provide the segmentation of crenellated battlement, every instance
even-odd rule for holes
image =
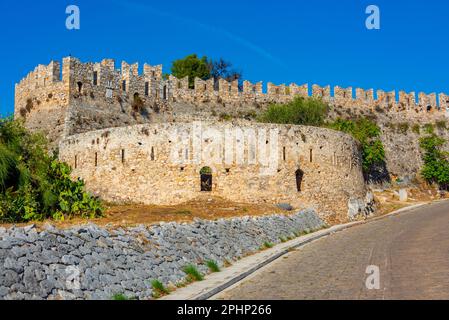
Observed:
[[[60,76],[60,63],[56,61],[51,61],[49,65],[39,65],[16,85],[20,87],[27,87],[31,89],[34,89],[47,86],[57,82],[61,81]]]
[[[55,140],[61,135],[70,133],[83,122],[88,124],[82,130],[110,125],[117,126],[133,123],[154,122],[158,117],[165,121],[177,121],[193,114],[187,107],[181,112],[176,112],[173,107],[179,104],[189,106],[192,110],[197,108],[205,114],[196,114],[195,117],[204,117],[208,110],[216,115],[215,107],[224,109],[218,112],[242,114],[262,109],[273,103],[287,103],[297,96],[320,98],[331,105],[339,116],[354,109],[362,113],[366,111],[390,115],[395,114],[402,118],[423,119],[421,114],[430,119],[449,117],[449,95],[445,93],[435,93],[391,91],[334,86],[336,87],[293,83],[279,85],[269,82],[265,85],[261,82],[253,83],[247,80],[240,84],[238,80],[229,82],[224,79],[194,79],[194,86],[190,87],[188,78],[179,79],[171,75],[164,77],[162,65],[154,65],[144,64],[141,70],[138,63],[121,62],[119,70],[114,59],[105,59],[97,63],[90,62],[84,63],[73,57],[65,57],[62,62],[52,61],[47,65],[39,65],[15,86],[15,117],[25,117],[31,128],[40,129],[44,127],[50,132],[56,131]]]
[[[193,88],[189,88],[188,78],[178,79],[171,74],[167,80],[163,78],[162,64],[155,66],[144,64],[143,70],[140,74],[138,63],[129,64],[123,60],[120,70],[116,68],[114,59],[105,59],[98,63],[83,63],[74,57],[65,57],[62,64],[62,73],[59,62],[53,61],[48,65],[39,65],[23,79],[16,86],[16,102],[20,102],[17,95],[23,96],[29,94],[38,89],[55,89],[59,84],[60,90],[66,90],[69,95],[81,93],[86,90],[106,99],[116,96],[137,94],[144,99],[159,99],[171,101],[202,102],[206,101],[210,102],[219,101],[225,103],[240,101],[244,104],[250,102],[269,103],[276,102],[280,103],[290,101],[294,96],[313,97],[318,97],[335,106],[353,107],[382,108],[388,111],[445,112],[449,106],[449,96],[444,93],[437,94],[433,93],[428,94],[421,92],[416,96],[415,92],[394,91],[386,92],[378,89],[375,96],[373,89],[349,88],[313,85],[310,94],[308,84],[298,85],[294,83],[288,85],[284,84],[277,85],[268,81],[265,87],[262,81],[254,84],[249,81],[244,81],[241,87],[238,81],[229,82],[223,79],[195,79]]]

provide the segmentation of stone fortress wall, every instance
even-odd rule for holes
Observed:
[[[409,121],[422,124],[428,122],[447,121],[449,114],[449,95],[442,93],[434,94],[379,91],[347,88],[312,85],[274,85],[244,81],[242,88],[237,81],[231,83],[221,79],[203,80],[196,78],[194,88],[189,88],[188,78],[178,79],[172,76],[164,77],[162,67],[145,64],[141,73],[138,64],[121,63],[121,69],[116,69],[114,59],[105,59],[98,63],[84,63],[73,57],[65,57],[61,66],[55,60],[46,66],[40,65],[15,87],[15,117],[25,117],[25,123],[30,129],[43,131],[49,138],[52,146],[56,147],[61,141],[62,156],[73,165],[75,155],[81,166],[84,160],[88,166],[74,170],[86,179],[91,189],[102,195],[125,201],[133,189],[146,188],[145,181],[154,177],[137,164],[142,163],[160,173],[168,167],[169,188],[165,186],[166,180],[151,182],[164,190],[163,195],[139,194],[139,198],[148,203],[154,200],[160,203],[188,199],[197,194],[199,165],[190,165],[183,168],[159,165],[157,161],[148,163],[148,149],[143,156],[135,147],[141,137],[139,126],[153,124],[147,128],[150,135],[153,127],[159,132],[170,129],[170,124],[178,123],[177,129],[189,133],[187,129],[195,121],[213,121],[211,127],[224,130],[217,122],[220,112],[235,115],[263,111],[270,103],[281,103],[290,101],[296,96],[309,96],[320,97],[331,105],[334,116],[349,114],[356,115],[378,115],[379,121],[383,123]],[[219,165],[214,172],[216,187],[213,192],[240,201],[261,200],[282,201],[281,193],[287,198],[316,203],[326,198],[344,197],[338,201],[347,202],[353,190],[358,190],[355,198],[360,199],[361,189],[357,182],[349,194],[345,188],[332,188],[331,178],[334,174],[338,184],[345,180],[349,186],[353,179],[359,181],[360,172],[346,180],[346,171],[338,171],[326,177],[325,170],[318,169],[305,175],[304,183],[306,187],[299,197],[297,192],[291,193],[290,187],[294,185],[293,173],[311,164],[304,160],[298,167],[296,163],[289,166],[284,176],[281,170],[276,179],[264,181],[256,174],[258,169],[253,166],[237,166],[237,172],[231,167]],[[387,166],[390,173],[399,176],[412,176],[419,171],[420,150],[415,138],[387,132],[382,126],[384,133],[383,138],[387,153]],[[313,154],[327,152],[328,163],[334,163],[333,153],[344,155],[338,150],[340,143],[321,143],[320,132],[328,134],[326,130],[315,128],[305,130],[304,137],[295,133],[292,141],[286,143],[287,153],[295,149],[294,142],[306,146],[302,141],[314,141]],[[121,145],[113,151],[110,164],[103,166],[102,161],[111,156],[96,148],[110,140],[100,135],[112,134],[114,143]],[[148,136],[158,155],[167,155],[169,145],[165,145],[168,133],[164,133],[160,138]],[[242,186],[242,179],[238,178],[239,169],[248,179],[246,192],[235,192],[235,186]],[[125,150],[126,164],[121,167],[114,165],[117,154],[121,149]],[[101,177],[96,172],[121,168],[120,173],[104,173],[111,183],[102,184]],[[247,121],[242,131],[263,127]],[[93,154],[97,154],[98,168],[90,168]],[[282,141],[290,125],[280,129]],[[128,180],[136,171],[142,177]],[[301,156],[306,160],[308,151],[301,150]],[[308,184],[307,179],[320,181],[315,184]],[[354,153],[351,147],[347,155],[350,159]],[[142,159],[127,158],[134,153]],[[104,151],[112,152],[109,146],[103,145]],[[178,190],[175,197],[168,197],[174,190]],[[135,169],[130,169],[134,160],[136,164]],[[318,145],[323,146],[322,151],[316,149]],[[228,168],[232,174],[223,174]],[[69,148],[68,141],[75,141]],[[330,206],[332,201],[323,200]],[[130,143],[122,140],[126,136]],[[292,157],[299,160],[299,154]],[[331,212],[326,209],[320,211]]]
[[[349,203],[356,201],[364,203],[366,192],[362,171],[359,147],[353,138],[343,133],[321,128],[300,126],[259,124],[242,125],[218,122],[194,122],[190,123],[174,123],[148,124],[106,129],[71,136],[62,141],[59,146],[60,158],[72,166],[74,176],[83,178],[89,190],[107,200],[117,202],[169,205],[181,203],[203,195],[218,196],[238,202],[253,203],[289,203],[296,207],[313,206],[325,217],[337,214],[339,220],[347,220]],[[212,192],[202,192],[200,171],[203,167],[209,167],[212,171]]]
[[[83,63],[72,57],[63,58],[62,71],[59,62],[53,61],[47,66],[40,65],[15,86],[15,115],[27,117],[27,124],[33,128],[42,128],[52,131],[52,136],[65,135],[114,126],[153,122],[176,121],[186,115],[191,115],[192,106],[205,105],[222,105],[231,112],[236,109],[248,110],[255,106],[260,108],[272,103],[288,102],[296,96],[310,96],[319,97],[337,108],[349,108],[396,114],[406,118],[414,118],[422,121],[423,117],[433,119],[449,116],[449,95],[442,93],[438,94],[415,93],[377,91],[375,97],[373,89],[368,90],[336,87],[332,90],[330,86],[323,87],[316,85],[276,85],[269,82],[265,89],[262,82],[254,84],[246,80],[240,88],[237,80],[231,83],[223,79],[212,79],[205,81],[197,78],[193,89],[189,88],[188,78],[178,79],[174,76],[164,79],[161,65],[155,66],[144,64],[141,75],[138,64],[121,63],[121,70],[116,69],[114,59],[105,59],[98,63]],[[172,111],[177,103],[183,103],[189,106],[184,115]],[[83,128],[84,121],[89,124]]]
[[[359,88],[342,88],[336,85],[332,91],[331,86],[322,87],[314,84],[310,89],[308,84],[298,85],[294,83],[277,85],[269,82],[265,89],[262,81],[255,84],[245,80],[241,89],[237,80],[232,82],[221,79],[215,79],[203,80],[196,77],[194,89],[189,89],[187,77],[181,80],[171,75],[167,79],[163,79],[162,65],[154,66],[144,64],[142,74],[139,74],[139,63],[129,64],[123,61],[120,69],[115,69],[115,60],[106,58],[99,63],[84,63],[73,57],[63,58],[62,74],[59,62],[53,60],[48,66],[40,65],[16,85],[16,104],[18,113],[30,94],[37,90],[48,91],[54,90],[59,91],[66,90],[65,94],[79,95],[85,92],[92,92],[101,98],[113,99],[126,94],[133,95],[137,93],[144,100],[156,99],[173,101],[178,100],[197,102],[206,98],[226,102],[283,102],[291,100],[295,96],[309,96],[320,97],[324,100],[342,106],[350,106],[354,105],[370,107],[378,106],[397,111],[434,112],[445,112],[449,106],[449,95],[442,93],[435,93],[427,94],[421,91],[417,97],[415,92],[394,91],[388,92],[377,90],[375,98],[373,89],[366,90]],[[67,99],[61,95],[55,94],[53,102],[67,103]]]

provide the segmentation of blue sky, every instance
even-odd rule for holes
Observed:
[[[140,0],[84,1],[0,1],[0,32],[2,43],[0,54],[0,114],[4,115],[13,111],[15,84],[38,64],[48,64],[52,59],[59,60],[70,54],[84,61],[99,61],[104,58],[114,58],[118,67],[121,60],[143,63],[163,64],[167,72],[173,60],[192,53],[217,58],[222,57],[233,62],[247,80],[280,83],[313,83],[378,89],[435,92],[449,92],[449,31],[447,17],[449,2],[441,0],[411,1],[399,0],[376,0],[368,1],[346,0],[326,0],[318,1],[292,0],[260,1],[256,0],[222,1],[199,0],[193,1],[144,1]],[[381,30],[367,30],[365,26],[365,8],[372,3],[380,7],[381,13]],[[65,28],[66,7],[71,4],[79,5],[81,13],[81,30],[70,31]]]

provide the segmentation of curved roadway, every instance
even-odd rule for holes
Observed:
[[[215,299],[275,299],[440,299],[449,299],[449,202],[445,201],[415,209],[408,212],[351,228],[316,241],[294,251],[257,272],[240,283],[219,294]],[[371,287],[376,285],[376,278],[369,266],[379,267],[379,289],[367,289],[366,282],[369,277]]]

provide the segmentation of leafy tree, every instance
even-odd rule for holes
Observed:
[[[180,79],[189,76],[189,87],[194,89],[194,81],[196,77],[206,80],[210,78],[210,74],[209,63],[207,57],[205,56],[200,59],[196,54],[193,54],[181,59],[173,61],[171,69],[172,75]]]
[[[420,139],[420,146],[424,152],[422,156],[424,163],[421,173],[425,180],[429,183],[436,183],[443,189],[449,189],[449,157],[448,153],[441,150],[446,142],[444,139],[439,137],[436,134],[432,133],[427,136]]]
[[[41,220],[47,218],[62,219],[75,216],[90,217],[100,216],[103,212],[100,201],[85,192],[83,180],[72,181],[70,177],[71,170],[68,165],[58,161],[55,156],[50,156],[47,152],[47,144],[45,139],[42,135],[28,132],[24,127],[22,122],[8,119],[0,119],[0,221],[13,222],[24,222],[32,220]]]
[[[205,80],[213,78],[217,80],[221,78],[231,82],[235,80],[243,80],[242,72],[234,69],[232,63],[221,58],[217,60],[209,59],[204,55],[201,59],[196,54],[192,54],[182,59],[176,60],[172,63],[171,74],[179,79],[189,76],[189,87],[194,89],[194,81],[195,77]],[[169,75],[163,75],[166,77]]]
[[[323,125],[329,109],[328,105],[324,103],[321,99],[297,97],[294,100],[286,104],[271,104],[266,111],[259,116],[258,121],[268,123],[287,124],[307,125],[316,126],[321,126]]]
[[[232,68],[233,66],[231,62],[227,61],[222,58],[221,58],[217,60],[212,60],[212,59],[208,61],[209,69],[210,73],[210,77],[217,79],[220,78],[224,79],[230,82],[237,80],[241,80],[243,77],[242,72],[236,70]]]
[[[367,173],[375,167],[384,165],[385,159],[385,151],[381,140],[380,139],[381,131],[377,124],[374,122],[365,118],[361,118],[356,120],[350,120],[338,119],[333,122],[328,124],[329,128],[351,134],[354,138],[360,142],[362,149],[363,168],[365,173]]]

